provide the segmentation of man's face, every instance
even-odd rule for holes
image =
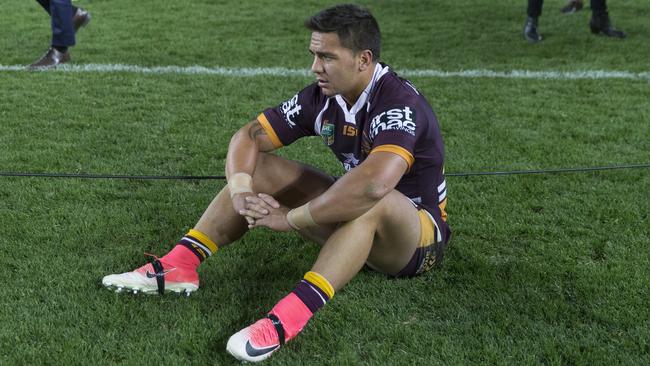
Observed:
[[[366,85],[360,85],[361,80],[358,55],[354,55],[352,50],[341,45],[338,35],[335,33],[328,33],[312,32],[309,50],[314,56],[314,60],[310,70],[315,74],[319,86],[324,94],[328,96],[339,94],[343,95],[349,102],[354,102]]]

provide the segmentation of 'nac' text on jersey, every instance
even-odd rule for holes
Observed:
[[[397,130],[406,132],[412,135],[415,135],[415,113],[407,106],[400,108],[396,108],[385,111],[375,116],[372,120],[370,128],[370,138],[374,139],[380,132],[390,130]]]

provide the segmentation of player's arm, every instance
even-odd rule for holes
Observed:
[[[350,221],[362,215],[393,190],[409,167],[409,163],[400,155],[387,151],[372,152],[362,164],[351,170],[333,184],[326,192],[300,207],[290,210],[286,207],[282,206],[271,196],[261,193],[256,197],[246,197],[247,201],[251,203],[251,211],[247,214],[256,220],[249,220],[249,228],[262,227],[267,227],[277,231],[302,230],[318,225],[322,225]],[[266,212],[264,213],[253,206],[258,206]]]
[[[245,173],[252,176],[254,172],[259,152],[267,152],[275,150],[276,146],[267,133],[259,121],[256,119],[241,127],[233,136],[230,141],[226,159],[226,176],[228,179],[237,173]]]
[[[326,224],[350,221],[362,215],[370,209],[380,200],[394,189],[409,167],[409,163],[400,155],[390,152],[382,151],[371,153],[364,162],[341,177],[323,194],[309,202],[308,209],[315,223],[320,224]]]
[[[252,185],[252,177],[254,173],[259,153],[271,151],[275,149],[278,145],[273,141],[259,121],[257,119],[250,122],[238,130],[231,139],[228,150],[226,160],[226,174],[230,195],[233,201],[233,208],[239,213],[245,206],[245,196],[253,194]]]

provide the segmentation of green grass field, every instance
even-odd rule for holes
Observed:
[[[268,360],[267,364],[343,364],[430,365],[500,364],[650,365],[650,169],[624,169],[580,173],[449,177],[449,216],[454,235],[442,269],[411,280],[393,280],[364,270],[312,320],[301,335]],[[201,289],[190,298],[119,295],[100,287],[104,275],[133,269],[145,262],[144,252],[164,254],[196,221],[224,181],[131,180],[0,177],[0,365],[236,364],[225,348],[228,337],[269,310],[308,271],[319,249],[295,235],[258,230],[223,250],[200,267]],[[279,103],[313,80],[309,77],[268,75],[249,77],[197,74],[110,72],[28,72],[0,69],[0,172],[37,172],[144,175],[222,175],[229,136],[264,108]],[[447,145],[447,173],[565,168],[650,163],[650,78],[567,79],[464,77],[415,77],[411,79],[429,99],[439,117]],[[650,0],[610,1],[613,23],[630,34],[623,42],[590,35],[588,28],[589,9],[572,15],[560,15],[563,0],[547,0],[539,26],[547,40],[532,46],[521,39],[526,1],[363,1],[377,16],[384,36],[383,59],[397,69],[456,71],[464,70],[595,71],[649,73]],[[76,1],[91,12],[94,20],[78,34],[78,45],[72,49],[73,65],[105,65],[308,68],[312,59],[307,51],[309,36],[301,21],[332,1],[93,1]],[[0,26],[0,66],[29,65],[49,46],[49,18],[34,0],[4,3]],[[283,149],[279,154],[307,162],[335,175],[343,170],[317,138]]]

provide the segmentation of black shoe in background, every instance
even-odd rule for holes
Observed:
[[[617,38],[621,39],[626,38],[627,34],[622,31],[614,29],[611,23],[607,12],[605,14],[598,16],[592,16],[589,24],[592,34],[602,34],[608,37]]]
[[[526,21],[523,33],[524,33],[524,37],[528,42],[532,43],[536,43],[542,41],[542,36],[538,33],[537,29],[538,23],[538,18],[532,17],[529,16]]]
[[[36,61],[27,67],[30,70],[43,70],[52,68],[64,63],[70,62],[70,55],[69,51],[61,52],[52,46],[43,56]]]
[[[73,16],[73,25],[75,33],[82,27],[84,27],[90,22],[91,18],[91,16],[89,12],[81,8],[78,8]]]

